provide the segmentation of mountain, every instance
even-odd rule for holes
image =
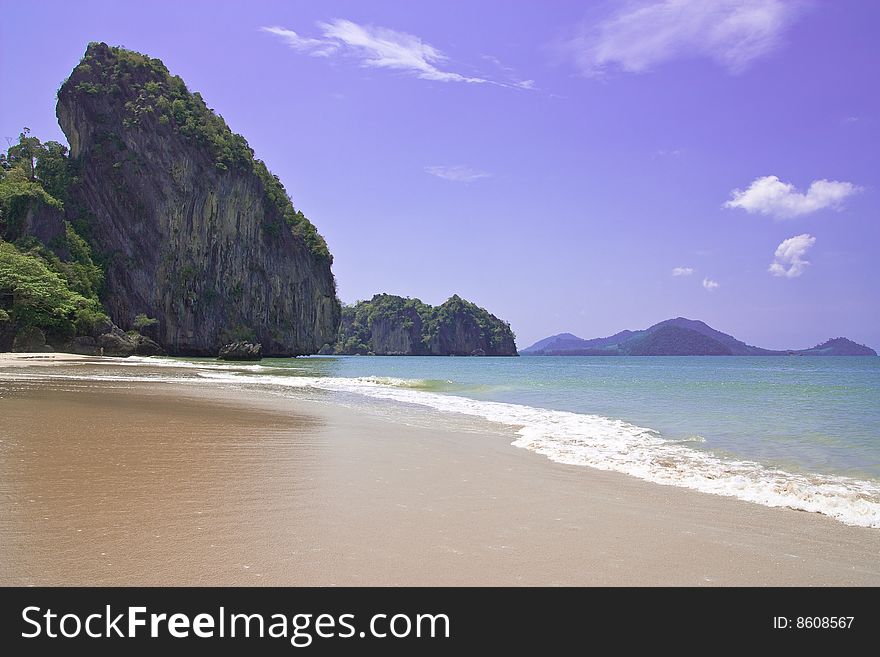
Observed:
[[[876,356],[877,354],[874,350],[864,345],[859,344],[846,338],[839,337],[830,339],[825,342],[808,349],[793,352],[794,354],[799,355],[834,356]]]
[[[344,307],[337,341],[334,346],[326,345],[321,353],[351,354],[396,355],[517,356],[514,336],[508,324],[478,306],[455,295],[439,306],[433,307],[415,299],[386,294],[377,294],[371,300]]]
[[[340,314],[331,268],[332,258],[322,237],[304,215],[294,208],[282,184],[253,153],[244,138],[232,132],[222,118],[209,109],[200,95],[189,91],[181,78],[172,75],[160,60],[102,43],[90,43],[82,60],[58,91],[57,117],[70,145],[70,178],[57,224],[67,223],[87,242],[102,270],[101,303],[110,320],[123,329],[139,329],[172,355],[215,355],[223,344],[239,339],[262,343],[264,355],[294,355],[314,352],[336,335]]]
[[[845,338],[835,338],[809,349],[797,350],[769,350],[749,345],[715,329],[700,321],[680,317],[660,322],[644,330],[632,331],[622,331],[610,337],[587,340],[565,333],[543,339],[520,352],[523,356],[554,355],[601,355],[605,356],[682,355],[739,355],[750,356],[773,355],[835,356],[856,355],[878,355],[872,349],[855,343]]]
[[[731,348],[721,342],[695,330],[674,325],[668,324],[646,332],[634,339],[629,340],[624,347],[626,355],[636,356],[693,355],[732,355]]]

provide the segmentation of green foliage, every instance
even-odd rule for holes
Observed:
[[[0,238],[10,234],[17,234],[32,202],[36,201],[44,203],[59,210],[63,208],[63,201],[70,178],[66,155],[66,147],[56,142],[48,142],[42,145],[38,138],[29,136],[30,131],[27,127],[20,133],[18,143],[9,147],[8,152],[0,156]]]
[[[417,299],[385,294],[378,294],[368,301],[361,301],[354,305],[342,306],[342,316],[336,348],[338,354],[368,354],[373,348],[373,330],[375,325],[380,322],[394,326],[411,333],[413,355],[444,352],[442,337],[453,334],[456,325],[473,323],[479,331],[478,342],[485,346],[487,351],[509,352],[514,350],[514,336],[507,323],[495,317],[482,308],[455,295],[438,307],[428,305]]]
[[[68,337],[76,333],[90,334],[97,323],[107,321],[98,297],[98,292],[103,282],[103,272],[93,261],[90,247],[68,222],[64,222],[65,233],[46,246],[33,236],[19,234],[25,216],[35,201],[61,210],[73,175],[73,167],[69,164],[66,147],[56,142],[41,143],[26,127],[14,145],[0,159],[0,300],[5,300],[4,317],[15,324],[19,336],[38,329],[55,336]],[[11,235],[17,238],[14,245],[3,238]],[[69,253],[69,259],[63,261],[56,253]]]
[[[15,245],[21,252],[41,259],[50,270],[64,278],[70,289],[87,298],[98,301],[98,293],[103,281],[103,272],[91,259],[90,247],[73,229],[69,223],[65,222],[66,236],[51,245],[58,250],[65,249],[71,254],[71,260],[62,260],[48,247],[35,238],[26,236],[16,241]]]
[[[121,48],[93,42],[70,78],[75,90],[93,94],[93,88],[134,99],[125,102],[124,126],[131,129],[154,120],[161,126],[168,126],[191,141],[207,148],[213,158],[214,166],[220,171],[241,170],[254,172],[263,185],[267,207],[278,215],[297,237],[303,240],[311,253],[322,260],[332,260],[325,241],[301,211],[296,210],[279,178],[271,174],[263,162],[254,158],[254,152],[243,137],[231,131],[224,119],[211,110],[198,92],[190,93],[182,79],[172,75],[160,60]],[[280,226],[269,222],[264,228],[271,235],[278,234]]]
[[[332,261],[332,257],[325,241],[316,228],[305,216],[300,210],[294,209],[291,200],[279,178],[275,175],[271,174],[263,161],[256,159],[253,163],[253,171],[262,182],[268,202],[280,213],[287,225],[291,227],[293,233],[302,239],[312,253],[322,259]]]
[[[16,168],[24,172],[28,180],[32,181],[36,181],[36,169],[37,159],[41,150],[41,144],[38,138],[29,136],[30,132],[29,128],[25,127],[19,136],[19,142],[9,147],[4,162],[3,169]]]
[[[47,193],[62,203],[66,200],[67,191],[73,177],[73,169],[68,158],[68,150],[66,146],[54,141],[49,141],[42,144],[37,157],[37,161],[35,170],[37,178]]]
[[[78,332],[88,333],[98,321],[107,320],[97,299],[89,299],[72,290],[63,276],[51,270],[45,261],[35,255],[19,251],[13,244],[0,240],[0,298],[12,298],[11,307],[5,310],[10,320],[16,323],[19,330],[38,328],[50,334],[68,337]]]
[[[61,202],[48,194],[39,183],[28,179],[23,169],[16,168],[6,172],[0,182],[0,237],[9,234],[17,234],[19,228],[23,222],[31,203],[36,200],[61,210]]]
[[[149,317],[143,313],[138,313],[135,317],[133,321],[133,328],[138,331],[140,331],[150,326],[158,324],[158,320],[154,318]]]

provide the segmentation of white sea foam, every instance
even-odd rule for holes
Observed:
[[[204,371],[200,375],[214,380],[241,383],[258,383],[294,387],[307,387],[358,394],[370,397],[425,406],[433,409],[479,417],[489,421],[516,427],[518,436],[513,445],[539,453],[557,462],[619,472],[658,484],[678,486],[713,494],[732,497],[772,507],[783,507],[824,514],[850,525],[880,528],[880,483],[849,478],[817,474],[793,473],[767,467],[752,461],[722,458],[687,446],[686,442],[665,440],[654,430],[607,417],[538,408],[516,404],[475,400],[453,395],[433,393],[370,378],[265,377]],[[696,436],[687,442],[700,442]]]
[[[193,369],[198,370],[209,369],[239,371],[270,372],[278,373],[288,368],[282,368],[244,362],[196,362],[160,357],[146,357],[130,356],[124,359],[100,360],[90,362],[91,365],[105,365],[114,367],[121,366],[137,366],[148,365],[152,367],[163,367],[175,369]]]
[[[517,404],[476,400],[464,397],[421,390],[423,381],[377,377],[345,378],[300,376],[267,376],[259,374],[257,368],[278,372],[276,367],[185,363],[180,366],[198,370],[195,377],[155,377],[112,375],[91,376],[3,373],[4,379],[57,378],[202,384],[207,380],[234,385],[265,385],[284,388],[308,388],[357,394],[372,398],[419,405],[443,412],[462,414],[513,427],[518,436],[513,445],[539,453],[556,462],[624,473],[651,482],[688,488],[708,493],[736,498],[772,507],[785,507],[824,514],[850,525],[880,528],[880,483],[822,474],[793,473],[771,468],[752,461],[724,458],[687,446],[704,440],[699,435],[680,442],[665,440],[654,430],[603,416],[545,409]],[[182,362],[149,360],[149,365],[164,364],[174,367]],[[244,370],[249,373],[236,374],[233,370]]]

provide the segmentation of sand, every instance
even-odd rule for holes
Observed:
[[[330,395],[278,396],[263,391],[204,383],[100,382],[72,379],[22,382],[11,375],[22,367],[51,366],[79,372],[95,359],[40,354],[38,358],[0,355],[0,585],[876,585],[880,584],[880,530],[846,526],[826,516],[764,506],[641,481],[624,475],[558,464],[509,444],[514,438],[499,431],[469,431],[406,425],[337,404]]]

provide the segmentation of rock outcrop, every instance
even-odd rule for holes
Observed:
[[[513,332],[508,324],[481,308],[455,295],[436,308],[417,300],[379,293],[371,299],[344,308],[337,341],[334,351],[339,354],[408,355],[517,356]]]
[[[221,360],[232,361],[259,361],[262,357],[261,353],[262,349],[261,344],[255,344],[243,341],[239,341],[222,346],[217,357]]]
[[[111,319],[122,328],[130,328],[139,314],[158,320],[150,335],[170,354],[215,356],[222,345],[239,339],[262,343],[265,355],[293,355],[313,353],[336,336],[340,315],[329,251],[312,224],[293,207],[282,185],[253,154],[243,138],[231,132],[223,120],[212,111],[157,59],[94,42],[58,93],[57,117],[70,145],[70,155],[77,171],[65,202],[66,218],[86,235],[106,267],[102,301]]]

